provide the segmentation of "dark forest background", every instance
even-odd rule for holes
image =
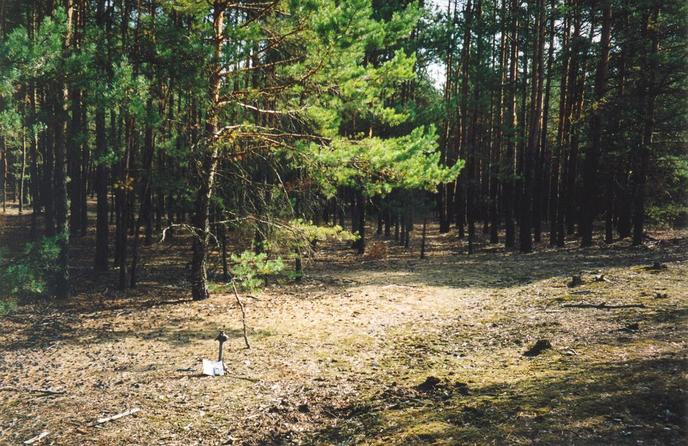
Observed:
[[[560,247],[574,239],[584,246],[626,238],[642,245],[647,225],[686,225],[688,166],[686,154],[686,38],[688,7],[684,1],[449,0],[440,7],[422,2],[350,0],[231,1],[155,0],[0,1],[0,162],[2,211],[11,205],[32,214],[26,256],[44,259],[13,270],[25,284],[33,269],[40,269],[46,285],[35,290],[61,297],[70,295],[70,240],[95,232],[90,256],[95,270],[119,269],[118,288],[136,287],[142,246],[167,238],[188,236],[192,252],[187,270],[194,299],[208,297],[208,250],[221,257],[223,280],[254,267],[265,273],[284,268],[281,258],[294,261],[298,276],[302,259],[326,237],[349,242],[363,254],[371,232],[409,244],[410,233],[438,221],[440,233],[453,231],[466,240],[469,255],[485,242],[528,253],[540,246]]]

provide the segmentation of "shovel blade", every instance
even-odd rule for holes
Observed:
[[[214,361],[203,359],[203,374],[210,376],[224,376],[224,365],[222,361]]]

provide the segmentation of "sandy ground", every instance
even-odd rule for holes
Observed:
[[[330,247],[319,254],[301,283],[272,284],[256,295],[245,295],[251,350],[242,346],[240,314],[232,295],[220,289],[208,301],[190,302],[182,274],[186,251],[175,245],[155,245],[144,252],[145,269],[140,287],[124,295],[111,291],[116,272],[96,276],[85,265],[74,268],[76,297],[67,303],[39,302],[23,305],[0,319],[0,444],[19,444],[45,431],[41,444],[80,445],[363,444],[549,444],[680,445],[686,442],[688,291],[688,233],[657,231],[647,247],[631,248],[626,242],[584,249],[547,250],[543,245],[536,254],[521,255],[482,245],[479,253],[469,256],[456,236],[431,233],[428,259],[419,261],[417,240],[409,252],[386,240],[386,257],[364,261],[343,247]],[[228,333],[225,377],[205,377],[200,374],[201,358],[215,359],[218,344],[213,340],[221,328]],[[538,340],[548,340],[553,347],[532,358],[523,355]],[[93,427],[93,421],[139,407],[139,413]],[[579,272],[584,284],[571,288],[566,285]],[[76,245],[75,256],[87,252],[87,246]],[[568,306],[580,304],[606,305],[595,308]],[[5,236],[13,219],[5,216]],[[38,389],[51,389],[59,393],[43,394]]]

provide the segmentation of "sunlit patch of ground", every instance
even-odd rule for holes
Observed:
[[[80,276],[75,300],[62,304],[40,302],[21,306],[0,320],[0,425],[0,443],[16,444],[48,430],[45,441],[70,445],[166,444],[170,445],[259,444],[658,444],[682,444],[686,437],[686,380],[688,297],[688,240],[683,232],[652,233],[656,240],[647,247],[633,249],[624,242],[582,250],[571,245],[561,252],[541,246],[535,254],[520,255],[482,244],[479,253],[468,256],[461,240],[431,231],[429,259],[420,261],[416,239],[408,252],[389,240],[386,258],[362,261],[343,246],[329,246],[319,254],[301,283],[273,285],[246,300],[251,350],[244,350],[238,309],[231,294],[219,294],[204,302],[189,302],[184,282],[185,244],[146,247],[141,287],[124,295],[112,291],[116,271],[100,276],[89,274],[86,261],[74,271]],[[200,359],[216,357],[215,334],[222,328],[230,335],[226,357],[229,373],[223,378],[200,377]],[[89,422],[136,407],[143,409],[138,414],[91,428]],[[532,358],[522,356],[538,340],[548,340],[553,347]],[[629,308],[576,308],[563,305],[604,303],[608,305],[643,305]],[[57,388],[65,394],[45,395],[28,392],[28,388]],[[572,275],[582,272],[583,285],[567,288]],[[89,253],[87,238],[75,245],[75,253]],[[666,268],[647,268],[659,260]]]

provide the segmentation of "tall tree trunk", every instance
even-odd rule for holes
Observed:
[[[358,254],[362,254],[365,252],[366,242],[366,233],[365,229],[366,215],[366,202],[367,200],[365,194],[362,190],[356,190],[355,194],[355,201],[357,205],[358,210],[357,215],[358,222],[357,223],[357,229],[359,238],[356,242],[356,248]]]
[[[565,119],[568,99],[568,76],[570,60],[569,37],[571,24],[569,16],[567,14],[563,20],[563,27],[561,43],[562,49],[562,58],[561,79],[559,91],[559,104],[557,133],[555,142],[552,153],[551,167],[549,189],[549,245],[552,246],[558,245],[558,238],[559,202],[561,198],[560,183],[560,171],[564,154]]]
[[[470,150],[468,147],[468,138],[469,122],[468,118],[469,82],[470,69],[469,71],[473,9],[472,0],[467,0],[464,11],[464,32],[461,59],[461,93],[458,116],[459,120],[459,144],[455,159],[462,156],[466,158],[466,171],[471,172],[473,168],[473,162],[470,158]],[[464,237],[464,225],[466,221],[467,201],[470,192],[467,192],[467,186],[472,180],[472,176],[469,172],[468,176],[460,175],[456,181],[455,194],[454,198],[455,204],[456,225],[459,230],[459,236]]]
[[[572,137],[571,124],[577,97],[577,83],[580,50],[581,8],[578,0],[573,0],[572,5],[574,17],[573,34],[571,38],[571,48],[568,60],[568,72],[566,76],[566,90],[562,121],[561,137],[559,151],[560,162],[562,170],[559,180],[559,186],[557,204],[556,231],[556,245],[562,248],[565,243],[567,216],[571,194],[572,163],[570,149]]]
[[[521,205],[521,201],[524,193],[525,177],[524,165],[527,148],[528,130],[528,74],[530,58],[529,59],[530,29],[530,11],[532,7],[528,1],[522,11],[519,7],[518,13],[522,15],[522,19],[519,25],[521,48],[518,49],[523,53],[522,62],[523,69],[519,84],[520,90],[520,108],[516,122],[517,135],[516,158],[516,174],[514,180],[515,187],[514,200],[515,216],[519,229],[519,237],[520,235],[520,228],[524,219],[523,214],[526,207]],[[531,52],[534,56],[535,51]]]
[[[58,252],[55,268],[48,286],[52,295],[58,298],[68,298],[70,293],[69,272],[69,239],[68,204],[66,178],[66,160],[65,119],[66,113],[65,104],[69,98],[69,93],[63,75],[58,75],[58,81],[54,83],[53,96],[54,156],[54,169],[52,190],[55,198],[55,219],[56,241]],[[65,37],[64,52],[67,53],[72,39],[72,34],[71,30],[74,12],[72,0],[66,0],[65,7],[67,14],[67,32]]]
[[[385,204],[384,211],[384,237],[388,239],[391,235],[392,218],[392,214],[389,208],[389,204]]]
[[[503,135],[504,109],[504,104],[507,64],[507,51],[508,47],[506,19],[506,0],[502,0],[501,5],[501,20],[502,24],[500,42],[500,60],[499,67],[500,78],[497,105],[497,118],[494,131],[495,135],[493,140],[494,146],[493,152],[494,156],[492,166],[492,183],[490,189],[490,219],[491,223],[490,228],[490,243],[498,243],[499,239],[498,235],[500,219],[499,214],[498,191],[500,183],[504,184],[503,179],[504,175],[501,157]]]
[[[47,237],[51,237],[55,235],[55,197],[53,191],[53,184],[55,160],[54,144],[55,134],[54,124],[50,123],[44,131],[45,141],[42,145],[43,151],[42,202],[45,210],[44,217],[44,232]],[[47,87],[43,93],[42,108],[42,112],[52,113],[53,107],[52,101],[53,99],[50,92],[51,87]]]
[[[109,169],[105,159],[107,152],[106,132],[105,99],[101,91],[96,91],[95,131],[96,157],[95,162],[96,166],[95,187],[97,204],[96,227],[96,241],[94,265],[96,271],[105,272],[108,268],[109,246],[109,235],[108,216],[109,212],[108,195]],[[98,42],[96,53],[96,61],[98,72],[106,79],[107,68],[106,41],[102,35]],[[106,33],[105,0],[98,0],[97,4],[96,19],[97,25],[102,33]]]
[[[70,88],[69,97],[71,104],[72,114],[69,126],[68,170],[70,178],[69,189],[70,211],[70,236],[76,236],[80,234],[81,204],[81,188],[82,184],[81,177],[81,146],[80,141],[81,137],[80,133],[81,127],[81,90],[77,88]]]
[[[81,154],[82,162],[80,167],[81,171],[80,193],[79,196],[80,203],[79,207],[80,211],[79,220],[80,231],[79,236],[83,237],[87,234],[88,226],[88,208],[87,204],[89,187],[92,168],[90,156],[90,150],[88,146],[88,140],[87,136],[89,127],[88,107],[82,107],[81,132],[84,136],[84,140],[81,145],[82,155]],[[82,92],[82,101],[86,101],[85,96],[85,92]]]
[[[154,144],[154,138],[152,125],[147,121],[145,128],[143,162],[143,173],[139,187],[140,207],[137,220],[135,224],[132,249],[132,261],[130,275],[130,287],[135,288],[138,280],[137,271],[139,260],[139,247],[140,229],[142,225],[146,225],[146,242],[149,242],[150,233],[148,228],[152,228],[151,216],[152,208],[151,179],[152,181],[152,162],[155,149]],[[147,107],[150,114],[152,114],[152,99],[149,99]],[[148,119],[151,119],[149,115]]]
[[[650,49],[643,59],[643,76],[640,82],[640,102],[642,109],[642,130],[636,163],[633,172],[633,245],[643,244],[644,232],[646,198],[647,166],[650,160],[650,150],[652,142],[652,135],[655,123],[655,85],[657,74],[657,54],[659,47],[659,40],[655,29],[659,14],[659,1],[654,1],[650,13],[645,17],[642,33],[643,38],[649,40]]]
[[[452,122],[451,103],[453,87],[452,71],[454,44],[454,22],[452,19],[451,7],[454,0],[448,0],[447,5],[447,20],[451,21],[446,38],[447,43],[446,67],[446,72],[444,90],[444,103],[445,111],[444,126],[441,144],[441,162],[446,166],[449,161],[449,152],[451,148],[452,140],[451,142]],[[449,196],[448,191],[449,185],[440,185],[438,189],[437,204],[439,220],[439,229],[440,233],[445,233],[449,231],[449,216],[451,205],[448,201]]]
[[[146,106],[147,115],[145,125],[142,173],[139,186],[139,195],[140,207],[137,220],[135,224],[132,251],[132,261],[130,283],[131,288],[136,287],[138,276],[138,265],[140,256],[139,243],[141,225],[145,225],[145,244],[149,246],[152,242],[152,189],[152,179],[153,173],[152,168],[155,149],[155,137],[152,121],[154,116],[153,99],[158,95],[159,87],[154,85],[149,92],[149,97]],[[153,46],[155,45],[156,31],[156,6],[155,1],[150,1],[149,12],[152,25],[151,34]],[[155,77],[155,65],[151,63],[151,77]],[[143,57],[153,58],[154,54],[147,54]],[[140,40],[137,35],[137,43]]]
[[[25,192],[25,178],[26,164],[27,150],[26,131],[25,127],[22,131],[22,149],[20,170],[19,189],[19,193],[18,210],[19,214],[23,213],[24,200]]]
[[[539,151],[535,175],[534,198],[533,221],[533,233],[535,242],[541,242],[542,223],[543,217],[547,215],[547,204],[550,197],[547,195],[547,174],[545,168],[545,164],[549,157],[548,152],[548,127],[550,104],[552,76],[552,69],[554,58],[555,29],[556,17],[555,12],[556,4],[556,0],[552,0],[550,8],[550,17],[549,36],[548,55],[546,73],[546,80],[543,104],[542,125],[540,133]]]
[[[504,219],[506,232],[505,245],[507,249],[513,248],[515,243],[515,230],[513,214],[514,207],[514,195],[515,189],[514,166],[516,127],[516,91],[518,56],[518,0],[511,0],[511,15],[510,38],[511,42],[510,51],[509,84],[507,91],[507,106],[505,127],[506,145],[506,152],[504,161],[503,182],[503,199]]]
[[[422,229],[420,255],[420,259],[425,259],[426,255],[426,249],[427,227],[427,218],[423,219]]]
[[[105,112],[102,104],[102,100],[98,100],[95,117],[96,149],[97,158],[96,163],[96,172],[95,185],[97,200],[96,233],[95,266],[95,271],[106,271],[108,268],[109,244],[109,235],[108,216],[109,212],[108,195],[109,169],[104,158],[107,151],[105,120]]]
[[[539,140],[539,134],[542,124],[542,106],[544,77],[543,72],[543,60],[545,29],[545,0],[538,0],[536,12],[537,16],[536,23],[537,36],[534,48],[531,88],[530,125],[526,151],[524,158],[524,184],[523,195],[521,200],[522,214],[519,237],[520,251],[525,253],[533,251],[532,225],[533,187],[533,168]]]
[[[611,119],[610,135],[614,135],[609,141],[612,153],[608,153],[605,162],[607,170],[606,206],[605,215],[605,243],[612,243],[614,239],[614,227],[616,223],[620,238],[628,237],[631,231],[625,229],[630,227],[630,216],[631,200],[628,193],[628,177],[626,159],[621,155],[625,145],[625,141],[619,141],[618,134],[623,131],[621,108],[621,103],[618,103]],[[624,98],[626,89],[626,73],[627,43],[623,43],[621,47],[618,61],[617,98]],[[628,13],[624,12],[618,26],[628,29]]]
[[[70,204],[69,225],[71,237],[80,235],[81,211],[81,188],[82,184],[81,177],[81,154],[82,94],[80,87],[70,86],[67,93],[71,107],[71,119],[68,125],[69,134],[68,139],[68,150],[66,154],[68,163],[69,185],[69,198]],[[70,0],[72,13],[71,18],[71,23],[72,30],[70,34],[71,39],[67,44],[72,52],[78,52],[80,41],[80,36],[79,17],[82,13],[79,0]]]
[[[117,234],[116,253],[115,259],[118,266],[118,289],[125,290],[127,286],[127,259],[128,249],[127,249],[129,226],[130,201],[129,199],[131,184],[131,178],[129,175],[133,149],[134,129],[134,121],[133,117],[128,115],[124,117],[125,123],[124,152],[119,164],[119,182],[117,185],[116,199],[117,203],[117,219],[116,230]]]
[[[473,253],[475,240],[475,225],[477,210],[477,196],[480,192],[478,187],[479,175],[477,154],[479,141],[479,101],[481,92],[480,85],[480,80],[477,76],[474,81],[473,108],[470,136],[470,147],[467,147],[468,161],[467,202],[468,246],[468,254]],[[476,0],[474,15],[476,26],[477,41],[476,58],[477,71],[481,73],[482,53],[482,7],[481,0]],[[466,77],[462,80],[468,84],[468,70],[465,69]],[[469,65],[470,58],[468,56],[464,64]],[[472,21],[467,18],[467,28]],[[464,41],[464,45],[470,44],[470,38],[468,42]],[[470,53],[470,47],[467,47],[467,53]]]
[[[603,102],[607,87],[607,76],[611,30],[611,0],[606,0],[603,6],[603,14],[600,44],[600,54],[595,77],[595,86],[594,99],[596,106],[593,106],[590,119],[590,146],[585,158],[583,176],[582,218],[581,223],[582,235],[581,246],[585,247],[592,245],[594,219],[597,213],[597,172],[601,149]]]
[[[218,129],[217,105],[219,105],[222,80],[221,73],[221,55],[224,39],[225,1],[214,0],[213,13],[213,58],[210,68],[211,77],[209,93],[210,108],[206,120],[207,147],[202,147],[204,151],[200,175],[201,181],[196,197],[192,222],[194,228],[193,247],[193,252],[191,264],[191,276],[192,296],[194,300],[201,300],[209,297],[206,263],[209,237],[209,206],[218,165],[220,144],[214,139]]]
[[[2,164],[0,167],[0,172],[2,175],[2,212],[6,214],[7,188],[8,165],[7,158],[7,149],[4,138],[0,135],[0,152],[2,155]]]
[[[65,124],[64,120],[65,112],[64,104],[68,97],[67,91],[59,84],[55,89],[53,103],[54,107],[53,116],[54,140],[54,165],[52,191],[54,196],[55,214],[55,232],[58,249],[58,255],[55,270],[49,287],[51,294],[58,298],[65,298],[69,296],[69,278],[68,265],[69,255],[68,251],[69,245],[68,210],[66,179],[66,157]]]
[[[570,142],[567,173],[566,233],[570,235],[575,232],[575,224],[580,230],[579,207],[579,192],[577,186],[579,163],[581,131],[583,124],[581,117],[583,112],[586,90],[586,83],[588,71],[589,55],[589,49],[593,41],[595,25],[595,17],[593,13],[590,22],[590,32],[585,47],[585,51],[582,52],[580,64],[581,68],[576,88],[575,99],[573,106],[570,130]]]
[[[39,192],[41,179],[39,175],[38,164],[39,134],[33,128],[31,132],[30,163],[30,192],[32,196],[31,236],[34,241],[37,237],[38,230],[37,228],[38,224],[37,219],[41,209],[42,198]],[[31,120],[32,126],[36,121],[37,103],[37,97],[35,83],[31,82],[29,90],[29,98],[31,114]]]

